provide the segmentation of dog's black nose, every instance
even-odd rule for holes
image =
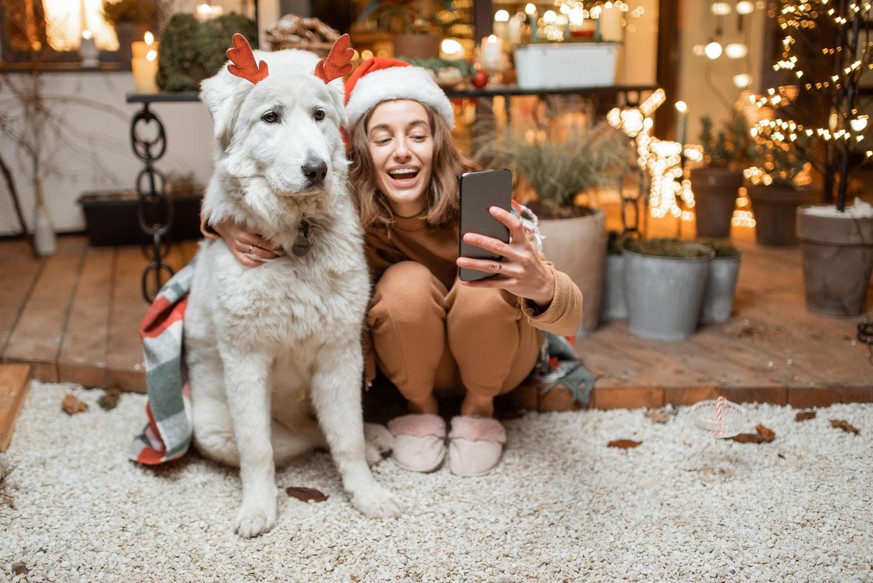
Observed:
[[[316,186],[321,184],[325,179],[327,172],[327,165],[325,161],[317,158],[309,158],[302,167],[303,174],[305,175],[309,186]]]

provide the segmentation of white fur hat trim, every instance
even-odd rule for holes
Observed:
[[[416,100],[432,107],[443,119],[451,130],[454,126],[454,115],[451,103],[443,91],[436,83],[428,72],[420,67],[411,66],[407,67],[393,67],[371,71],[357,80],[350,94],[346,109],[350,125],[354,125],[374,107],[384,101],[406,99]]]

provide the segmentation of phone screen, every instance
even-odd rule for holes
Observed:
[[[460,179],[460,205],[459,256],[497,260],[502,258],[478,247],[463,242],[464,234],[471,232],[491,237],[509,243],[509,229],[490,214],[488,209],[495,205],[510,212],[512,185],[512,174],[508,169],[467,172]],[[471,269],[459,268],[459,278],[464,281],[473,281],[490,277],[497,274]]]

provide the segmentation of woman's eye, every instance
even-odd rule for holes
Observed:
[[[414,135],[410,138],[418,142],[421,142],[427,139],[427,136],[423,135]]]
[[[273,111],[269,111],[263,114],[261,119],[265,122],[271,124],[279,122],[279,115]]]
[[[313,116],[316,121],[320,121],[324,119],[326,114],[324,110],[322,109],[316,109],[313,114]]]

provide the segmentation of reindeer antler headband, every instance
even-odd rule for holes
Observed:
[[[228,49],[226,53],[232,63],[228,65],[228,71],[232,74],[256,84],[268,76],[269,72],[267,64],[264,60],[256,63],[250,44],[242,34],[236,32],[232,38],[233,48]],[[352,68],[351,61],[355,52],[350,47],[350,38],[348,34],[343,34],[336,40],[329,53],[327,58],[319,61],[316,65],[314,74],[326,83],[348,74]]]

